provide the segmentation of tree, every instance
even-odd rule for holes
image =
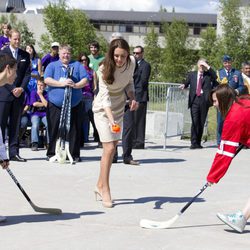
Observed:
[[[221,47],[220,52],[221,50],[220,56],[224,54],[228,54],[233,58],[235,67],[240,69],[241,62],[245,60],[247,55],[249,55],[249,48],[247,42],[245,33],[248,33],[243,31],[242,16],[240,9],[240,0],[220,0],[221,20],[222,31],[223,33],[221,37],[220,36],[221,42]]]
[[[161,5],[160,4],[160,8],[159,12],[167,12],[167,9]]]
[[[164,29],[165,39],[166,46],[165,47],[162,54],[163,58],[163,62],[160,67],[161,73],[161,81],[174,82],[179,83],[184,79],[187,73],[191,66],[195,62],[194,55],[188,48],[190,47],[188,39],[188,31],[189,33],[188,25],[184,21],[180,20],[175,20],[170,24],[163,24]]]
[[[158,34],[155,30],[155,27],[153,23],[148,24],[148,26],[150,28],[150,32],[149,32],[144,39],[145,44],[144,49],[145,49],[144,56],[145,54],[145,59],[150,63],[151,67],[151,72],[150,81],[158,81],[159,79],[160,73],[160,69],[159,67],[161,63],[161,49],[158,42],[159,35]]]
[[[44,40],[47,44],[49,38],[50,42],[57,41],[61,44],[68,44],[72,47],[73,51],[73,57],[76,57],[81,51],[89,52],[88,45],[92,40],[97,40],[94,26],[89,22],[89,20],[83,11],[75,9],[69,9],[67,5],[65,0],[59,0],[59,3],[49,3],[47,7],[45,7],[44,12],[44,22],[46,26],[49,34],[43,36],[48,39]],[[49,47],[42,41],[41,47],[44,48]]]
[[[219,51],[220,45],[216,35],[216,30],[214,27],[210,26],[208,26],[205,31],[202,32],[201,35],[199,55],[201,58],[205,58],[208,62],[211,65],[216,68],[218,68],[220,65],[221,67],[221,56],[219,53]]]
[[[11,27],[19,31],[21,35],[21,39],[22,38],[20,47],[24,49],[25,49],[26,45],[29,44],[35,45],[35,42],[34,35],[29,29],[26,22],[25,21],[21,21],[17,19],[16,14],[15,16],[12,12],[10,15],[1,15],[0,18],[0,24],[3,23],[10,23]]]

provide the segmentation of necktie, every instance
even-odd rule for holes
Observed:
[[[17,50],[13,50],[13,56],[16,60],[17,58]]]
[[[202,80],[203,77],[202,74],[199,74],[199,78],[197,83],[196,94],[198,96],[202,95],[201,94]]]

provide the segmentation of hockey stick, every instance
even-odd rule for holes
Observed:
[[[162,222],[143,219],[140,222],[140,227],[150,229],[166,229],[170,227],[186,210],[196,199],[200,194],[202,194],[209,185],[207,182],[200,190],[185,206],[171,219],[167,221],[162,221]],[[236,152],[233,158],[237,155],[244,146],[243,144],[240,144],[236,151]]]
[[[59,163],[65,163],[66,157],[64,160],[64,156],[67,157],[68,155],[68,160],[69,158],[71,164],[73,164],[73,159],[70,153],[69,148],[69,141],[67,141],[70,129],[71,106],[72,93],[72,89],[66,86],[65,93],[63,104],[64,107],[61,112],[63,112],[62,117],[62,122],[60,119],[61,126],[61,128],[59,124],[59,130],[61,130],[61,134],[60,147],[57,148],[56,154]],[[75,67],[68,67],[67,72],[67,78],[68,78],[72,79],[74,68]],[[61,155],[63,155],[63,157],[61,160]]]
[[[54,162],[57,161],[61,164],[64,164],[66,161],[67,156],[69,160],[72,165],[74,162],[73,158],[70,153],[69,148],[69,143],[68,138],[70,127],[71,107],[72,89],[66,86],[64,94],[64,98],[60,116],[59,131],[59,138],[57,139],[55,152],[55,156],[54,156],[50,158],[50,162]],[[67,72],[67,78],[72,78],[74,67],[68,67]]]
[[[6,168],[7,171],[15,183],[18,187],[29,203],[34,210],[34,211],[44,213],[53,214],[58,215],[62,213],[62,210],[57,208],[44,208],[36,206],[31,200],[18,181],[12,172],[9,168]]]

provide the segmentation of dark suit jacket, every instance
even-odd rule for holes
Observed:
[[[0,87],[0,101],[13,101],[15,97],[14,96],[11,91],[16,87],[21,87],[25,90],[28,83],[30,79],[31,74],[30,59],[29,53],[26,52],[21,49],[18,49],[17,62],[17,76],[12,86],[8,84],[2,87]],[[8,54],[12,57],[12,53],[9,47],[7,47],[1,52],[4,53]],[[24,93],[22,93],[22,95],[18,98],[24,98]]]
[[[139,66],[138,64],[137,66],[134,73],[134,79],[135,93],[136,101],[139,102],[146,102],[149,100],[148,89],[148,84],[151,71],[151,67],[150,64],[143,59],[140,62]]]
[[[212,105],[212,104],[209,99],[209,96],[212,89],[218,85],[218,83],[216,80],[216,73],[210,66],[210,68],[209,70],[204,72],[203,74],[202,85],[203,94],[206,104],[208,107]],[[197,71],[193,71],[189,73],[187,78],[185,82],[184,81],[185,88],[188,88],[190,86],[189,94],[188,107],[189,108],[191,107],[196,95],[197,81]]]

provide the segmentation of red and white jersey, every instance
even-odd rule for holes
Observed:
[[[240,99],[238,103],[234,103],[228,113],[225,119],[223,126],[221,141],[220,145],[216,154],[211,168],[207,177],[207,181],[213,183],[217,183],[225,175],[236,152],[237,147],[241,144],[248,146],[250,146],[250,100]]]

